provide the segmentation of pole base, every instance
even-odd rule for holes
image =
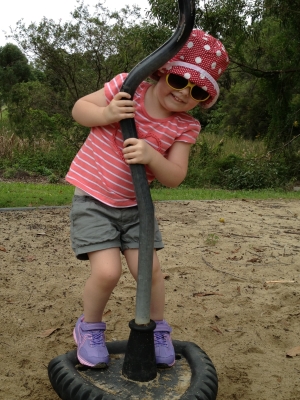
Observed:
[[[154,337],[153,332],[156,326],[155,322],[151,320],[149,324],[145,325],[137,325],[134,320],[130,320],[129,325],[131,330],[126,350],[122,371],[123,376],[131,380],[141,382],[147,382],[156,378],[157,374],[157,370],[154,345]]]
[[[127,341],[106,342],[111,359],[111,363],[107,369],[92,369],[78,364],[77,350],[58,356],[49,362],[48,371],[50,382],[60,399],[67,400],[122,400],[126,399],[173,400],[216,400],[218,389],[218,380],[216,371],[211,361],[205,352],[194,343],[173,340],[176,357],[176,364],[171,368],[158,370],[157,378],[150,382],[141,383],[126,379],[121,372],[124,361],[124,356],[127,346]]]

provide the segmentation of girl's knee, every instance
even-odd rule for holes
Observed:
[[[93,271],[91,275],[92,279],[95,279],[99,284],[114,285],[119,281],[121,274],[121,270],[118,268],[101,268]]]
[[[122,271],[120,256],[118,249],[113,248],[102,251],[91,253],[90,252],[89,256],[91,267],[91,278],[93,279],[101,285],[106,284],[116,284],[120,278]]]

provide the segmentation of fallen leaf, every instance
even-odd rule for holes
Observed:
[[[11,304],[15,303],[16,302],[11,299],[7,299],[6,302],[6,303]]]
[[[237,257],[238,256],[234,256],[232,257],[228,257],[225,259],[235,261],[239,261],[243,259],[243,256]]]
[[[261,261],[261,259],[257,257],[258,258],[254,258],[247,260],[247,262],[256,263],[260,263]]]
[[[110,314],[111,312],[110,308],[109,310],[108,310],[105,312],[104,312],[103,316],[106,316]]]
[[[4,246],[0,246],[0,251],[6,252],[6,248]]]
[[[300,355],[300,346],[296,346],[298,347],[295,347],[287,351],[286,354],[287,357],[294,357],[298,355]]]
[[[54,332],[60,328],[57,327],[55,328],[51,328],[39,333],[37,336],[38,337],[44,338],[48,337]]]
[[[225,223],[225,219],[224,218],[220,218],[219,221],[219,222],[224,223]]]
[[[228,332],[243,332],[243,330],[241,329],[231,329],[225,328],[225,331]]]
[[[285,283],[295,283],[295,281],[291,280],[269,280],[271,281],[266,281],[265,284]]]
[[[262,249],[254,247],[252,248],[257,252],[264,252],[265,250],[266,249]]]
[[[220,293],[214,292],[200,292],[198,293],[193,293],[193,297],[201,297],[208,296],[217,295],[224,296]]]
[[[220,334],[223,334],[217,326],[210,326],[210,328]]]

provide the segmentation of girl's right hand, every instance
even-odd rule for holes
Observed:
[[[72,113],[73,118],[80,124],[88,127],[103,126],[118,122],[123,119],[134,118],[135,112],[136,102],[131,100],[131,95],[125,92],[120,92],[116,94],[109,104],[107,102],[104,88],[99,90],[81,98],[76,102],[73,108]]]
[[[134,118],[135,114],[135,110],[136,102],[130,99],[131,95],[125,92],[118,92],[113,99],[106,107],[104,112],[106,120],[110,123],[118,122],[123,119]]]

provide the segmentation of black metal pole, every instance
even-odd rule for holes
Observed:
[[[122,371],[123,375],[130,379],[142,382],[149,381],[155,378],[157,373],[155,357],[153,331],[155,327],[155,322],[150,320],[150,308],[154,239],[154,210],[144,165],[135,164],[130,166],[138,205],[140,224],[140,232],[137,287],[135,320],[130,321],[131,332],[128,342]],[[181,49],[186,42],[193,28],[195,15],[195,0],[178,0],[179,12],[179,19],[177,29],[169,40],[162,46],[138,64],[129,74],[120,90],[131,94],[132,98],[139,84],[167,62]],[[134,119],[125,119],[120,122],[124,140],[138,137]]]

